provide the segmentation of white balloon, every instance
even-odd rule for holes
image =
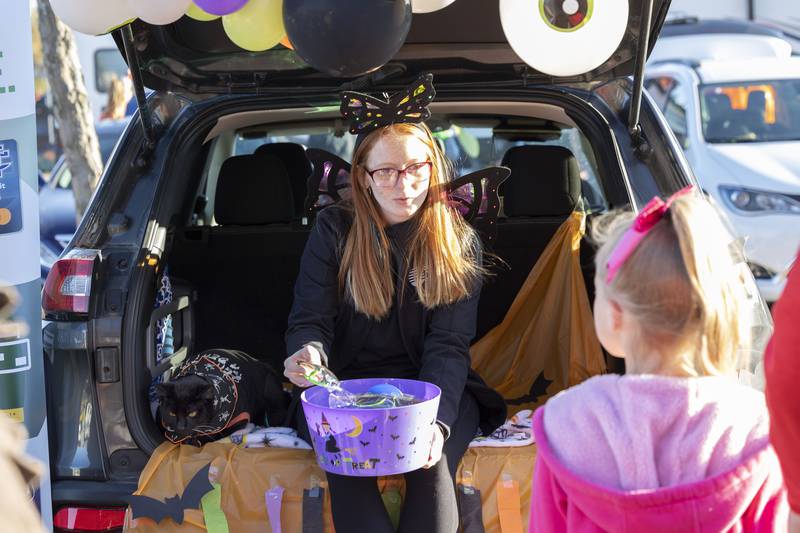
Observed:
[[[157,25],[165,25],[174,22],[183,16],[189,8],[191,4],[191,0],[128,0],[128,4],[138,18],[150,24]]]
[[[520,58],[537,71],[554,76],[562,77],[579,75],[591,71],[605,62],[617,49],[627,29],[628,22],[629,0],[500,0],[500,12],[502,27],[509,43]],[[558,11],[559,21],[548,19],[547,9]],[[578,13],[580,7],[585,8],[585,17]],[[571,21],[581,21],[570,28]]]
[[[413,13],[428,13],[439,10],[453,3],[456,0],[411,0]]]
[[[134,20],[136,16],[129,6],[126,0],[50,0],[54,13],[68,26],[78,32],[90,35],[100,35],[108,32]]]

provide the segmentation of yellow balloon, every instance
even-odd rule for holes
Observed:
[[[200,21],[210,21],[219,18],[219,16],[208,13],[203,10],[199,7],[192,1],[189,8],[186,13],[187,16],[193,19]]]
[[[275,47],[286,34],[283,23],[282,6],[284,0],[250,0],[245,6],[232,14],[223,16],[223,26],[227,35],[237,46],[250,51],[262,51]]]

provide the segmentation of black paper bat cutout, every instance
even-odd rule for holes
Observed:
[[[189,509],[199,509],[202,497],[214,488],[208,479],[210,463],[198,471],[188,483],[185,488],[182,495],[168,498],[163,502],[159,500],[145,496],[137,495],[131,495],[124,498],[130,505],[133,519],[144,517],[149,518],[159,523],[169,516],[177,524],[182,524],[184,519],[184,510]]]
[[[430,112],[427,107],[436,94],[432,82],[434,75],[427,73],[422,75],[410,86],[394,94],[387,101],[366,94],[350,91],[342,91],[340,109],[341,113],[350,123],[349,131],[353,134],[367,133],[384,126],[397,123],[420,123],[430,118]]]
[[[414,445],[416,442],[417,438],[415,435],[414,439],[409,442],[409,445]]]
[[[389,420],[392,421],[396,420],[399,415],[388,415]]]
[[[374,433],[376,431],[377,427],[377,425],[373,427],[368,429],[368,432],[370,432]]]
[[[368,441],[363,441],[359,440],[360,444],[364,447],[368,446],[370,442]]]
[[[392,435],[390,435],[392,439],[392,440],[396,440],[399,439],[399,435],[390,434]]]

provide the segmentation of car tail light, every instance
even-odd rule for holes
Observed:
[[[124,524],[125,514],[126,508],[93,508],[65,507],[58,510],[54,517],[53,526],[56,531],[89,532],[100,532],[118,530],[122,528]]]
[[[86,314],[89,310],[89,301],[95,261],[99,256],[99,250],[73,249],[62,258],[54,263],[46,279],[42,299],[42,306],[45,314],[56,313],[77,313]]]

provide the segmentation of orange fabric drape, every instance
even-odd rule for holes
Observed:
[[[503,321],[471,347],[472,367],[508,401],[512,412],[527,408],[534,408],[543,402],[529,398],[534,381],[543,372],[546,379],[552,382],[547,389],[548,396],[606,370],[603,354],[594,330],[593,319],[580,265],[580,243],[585,231],[585,213],[575,211],[558,229],[534,266],[512,304]]]
[[[324,473],[317,465],[312,451],[271,448],[244,449],[228,443],[211,443],[201,447],[164,443],[156,450],[140,476],[137,493],[161,500],[182,494],[185,486],[198,470],[210,462],[217,482],[221,485],[221,505],[231,532],[251,533],[271,531],[263,495],[275,482],[285,489],[281,513],[282,530],[288,532],[302,531],[302,490],[310,488],[312,476],[326,489],[323,511],[325,533],[334,532],[330,511],[330,500]],[[460,483],[466,470],[471,485],[481,491],[484,524],[486,533],[501,533],[501,528],[497,485],[501,480],[512,479],[519,484],[519,505],[522,523],[528,523],[531,483],[536,451],[535,445],[514,448],[469,448],[462,460],[457,477]],[[202,510],[186,510],[183,525],[179,526],[167,518],[159,525],[144,517],[133,522],[129,515],[124,530],[141,533],[202,533],[206,531]],[[401,475],[378,479],[380,490],[397,489],[404,493],[404,481]]]

